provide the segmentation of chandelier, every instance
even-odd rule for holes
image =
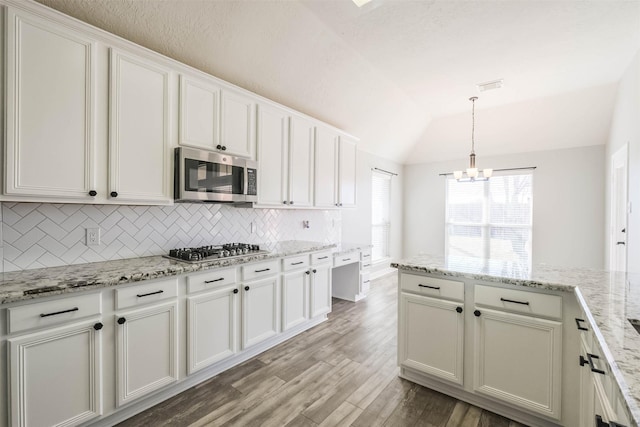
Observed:
[[[482,175],[479,177],[479,171],[475,163],[475,143],[474,139],[475,121],[475,102],[479,97],[472,97],[468,100],[472,101],[472,133],[471,138],[472,146],[470,156],[470,161],[469,168],[466,169],[466,172],[459,170],[453,172],[453,175],[456,180],[460,182],[487,181],[493,175],[493,169],[487,168],[482,170]],[[466,178],[462,177],[466,174]]]

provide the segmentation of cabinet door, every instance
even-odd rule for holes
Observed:
[[[220,144],[227,148],[224,151],[232,155],[255,158],[255,113],[256,105],[254,99],[248,96],[228,90],[222,90],[221,113],[221,135]]]
[[[339,145],[339,198],[338,202],[341,207],[354,207],[356,204],[356,152],[357,149],[355,141],[349,139],[341,135]]]
[[[476,316],[475,333],[475,390],[506,402],[560,420],[561,409],[562,324],[559,322],[486,309],[479,309],[480,315]]]
[[[102,414],[101,359],[101,323],[92,321],[26,335],[8,340],[10,380],[10,422],[12,426],[75,426]]]
[[[399,348],[399,361],[402,365],[461,385],[463,381],[463,351],[464,329],[464,316],[462,312],[457,312],[460,303],[404,293],[400,295],[400,321],[398,342]]]
[[[238,291],[236,286],[227,286],[199,296],[189,297],[187,301],[187,312],[188,324],[187,328],[188,362],[188,375],[234,354],[236,350],[237,322],[236,296]]]
[[[267,279],[245,283],[242,290],[243,295],[242,306],[242,348],[245,349],[266,339],[275,335],[279,332],[279,278],[276,276]]]
[[[289,200],[291,205],[307,207],[313,206],[314,155],[314,125],[309,121],[300,117],[292,116],[290,120],[289,166]]]
[[[95,98],[96,46],[95,42],[65,27],[7,7],[7,21],[6,155],[5,193],[12,195],[91,199],[89,192],[95,189]]]
[[[169,105],[169,77],[170,71],[148,60],[111,49],[110,98],[109,178],[109,194],[112,199],[150,203],[169,203],[171,199],[169,188]]]
[[[284,331],[304,322],[309,318],[308,309],[309,302],[308,291],[308,284],[310,276],[309,270],[303,270],[283,275],[282,292],[282,330]]]
[[[257,159],[259,163],[258,174],[258,203],[262,205],[280,206],[287,205],[289,201],[287,190],[288,162],[288,112],[272,106],[260,105],[258,109],[257,131],[258,148]]]
[[[338,202],[337,199],[337,164],[338,134],[330,129],[322,127],[316,127],[315,159],[314,180],[314,206],[319,207],[336,207]]]
[[[212,150],[216,149],[220,136],[220,101],[221,89],[215,84],[181,74],[180,79],[180,145],[190,146]]]
[[[310,286],[310,296],[311,318],[331,312],[332,308],[331,289],[332,277],[330,264],[325,266],[314,266]]]
[[[173,382],[177,381],[177,350],[178,346],[176,313],[177,309],[177,302],[170,303],[120,314],[116,319],[116,341],[117,405],[121,406]]]

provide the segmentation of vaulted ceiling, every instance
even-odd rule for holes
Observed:
[[[479,156],[604,144],[608,134],[617,83],[640,48],[640,1],[601,1],[546,0],[538,1],[373,0],[360,9],[350,0],[36,0],[62,12],[339,127],[361,139],[360,148],[405,164],[464,158],[470,149],[471,109],[470,96],[480,95],[476,105],[476,150]],[[476,84],[500,78],[504,79],[504,88],[478,94]]]

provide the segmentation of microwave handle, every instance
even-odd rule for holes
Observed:
[[[243,195],[245,195],[245,197],[248,193],[247,189],[248,185],[248,167],[245,163],[243,170],[243,181],[242,185],[243,191]]]

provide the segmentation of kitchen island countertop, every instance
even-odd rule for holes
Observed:
[[[636,426],[640,424],[640,336],[630,322],[640,323],[640,275],[581,268],[567,268],[541,264],[532,266],[519,263],[469,258],[456,258],[446,259],[442,256],[420,255],[415,257],[395,262],[390,265],[402,271],[436,274],[444,276],[465,278],[516,286],[521,286],[556,291],[573,292],[587,315],[617,381]]]

